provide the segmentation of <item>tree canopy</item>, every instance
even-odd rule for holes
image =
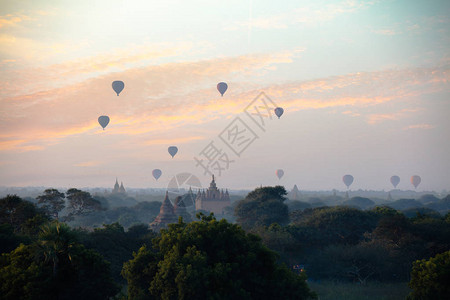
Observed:
[[[180,221],[176,224],[171,224],[167,230],[161,230],[161,236],[153,240],[155,251],[151,251],[144,247],[134,254],[134,258],[125,264],[122,272],[128,283],[129,297],[133,299],[196,299],[305,299],[315,297],[306,284],[304,275],[297,275],[276,263],[277,255],[263,245],[258,237],[252,234],[246,234],[238,225],[228,223],[225,219],[218,221],[212,216],[199,215],[201,220],[187,224]]]
[[[60,192],[56,189],[45,189],[44,194],[37,197],[38,203],[42,205],[43,209],[51,216],[56,219],[58,219],[58,213],[65,207],[65,203],[64,198],[65,198],[65,194]]]
[[[248,229],[257,226],[268,226],[274,223],[283,224],[287,224],[289,221],[288,206],[284,202],[286,199],[285,195],[288,194],[283,186],[276,186],[274,187],[264,187],[258,188],[248,194],[245,199],[240,201],[235,208],[235,214],[237,218],[237,221],[243,228]]]
[[[0,224],[8,224],[12,226],[15,232],[27,232],[33,229],[32,227],[37,227],[47,220],[43,213],[32,203],[28,201],[22,199],[16,195],[8,195],[0,200]]]
[[[69,220],[75,215],[80,215],[102,209],[101,202],[93,198],[89,192],[83,191],[73,188],[71,188],[66,192],[69,203],[68,208],[70,212],[67,218]]]
[[[445,252],[437,255],[427,260],[425,259],[414,262],[411,274],[411,280],[409,285],[413,290],[407,299],[434,299],[438,300],[443,299],[448,299],[450,292],[450,251]]]
[[[87,249],[81,244],[76,241],[76,235],[67,225],[56,222],[43,227],[38,239],[35,243],[28,245],[21,245],[11,252],[2,255],[0,261],[0,293],[5,300],[10,299],[107,299],[113,296],[118,292],[118,288],[112,279],[109,270],[109,264],[98,253]]]

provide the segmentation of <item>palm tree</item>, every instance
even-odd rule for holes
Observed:
[[[68,225],[54,221],[52,223],[42,226],[39,234],[37,243],[36,244],[39,250],[37,253],[39,258],[43,258],[45,263],[51,262],[53,266],[53,276],[56,276],[58,271],[58,266],[61,261],[72,261],[72,254],[76,241],[76,234],[72,231]]]

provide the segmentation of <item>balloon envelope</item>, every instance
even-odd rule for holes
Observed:
[[[348,187],[347,188],[349,188],[349,186],[353,183],[354,177],[351,175],[344,175],[342,181],[343,179],[344,184]]]
[[[124,88],[124,82],[122,81],[113,81],[112,86],[113,89],[117,94],[118,97],[120,93]]]
[[[276,109],[274,110],[276,115],[277,115],[277,116],[279,119],[284,112],[284,109],[280,107],[276,107],[278,108],[274,108]]]
[[[111,119],[107,116],[100,116],[98,119],[99,124],[102,126],[103,130],[104,130],[105,127],[109,124],[110,120]]]
[[[397,186],[400,182],[400,177],[396,175],[395,175],[391,177],[390,180],[391,183],[394,187],[395,189]]]
[[[417,187],[421,182],[421,177],[417,175],[415,175],[411,177],[411,182],[416,189]]]
[[[172,157],[173,158],[176,154],[178,152],[178,148],[175,146],[170,146],[169,148],[168,146],[168,151],[169,153]]]
[[[152,172],[153,177],[157,180],[159,179],[162,174],[162,171],[159,169],[154,169]]]
[[[228,87],[228,85],[224,82],[219,82],[217,85],[217,89],[221,94],[222,97],[223,95],[226,91]]]
[[[277,177],[280,179],[283,177],[284,173],[285,172],[281,169],[278,169],[276,172]]]

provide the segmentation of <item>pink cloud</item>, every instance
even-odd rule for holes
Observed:
[[[372,114],[368,115],[368,123],[370,124],[374,124],[387,120],[398,120],[405,117],[407,114],[412,113],[419,111],[419,109],[404,109],[402,110],[397,112],[381,114]]]
[[[206,122],[215,117],[213,113],[206,118],[199,118],[199,109],[221,109],[236,110],[236,105],[230,104],[217,107],[212,103],[217,101],[219,95],[215,88],[216,82],[237,74],[249,74],[268,65],[291,62],[289,53],[282,53],[273,55],[245,56],[195,62],[174,63],[127,70],[118,74],[109,74],[86,80],[82,83],[30,93],[25,90],[22,94],[0,99],[3,109],[0,115],[4,121],[0,128],[10,136],[24,138],[28,142],[46,141],[46,143],[53,143],[59,139],[80,134],[97,134],[101,131],[96,119],[101,115],[108,115],[112,119],[106,130],[114,127],[114,134],[135,135],[156,132],[189,123]],[[125,81],[125,89],[118,98],[111,87],[111,82],[118,79]],[[6,151],[15,148],[11,146],[0,148]],[[33,81],[32,77],[27,79]]]
[[[74,166],[79,167],[92,167],[97,166],[102,164],[102,162],[98,161],[88,161],[84,162],[81,162],[74,165]]]
[[[247,85],[242,79],[267,67],[291,62],[293,53],[282,52],[275,55],[243,56],[200,61],[175,63],[131,69],[118,73],[103,75],[78,83],[34,93],[5,98],[0,101],[2,106],[0,130],[8,136],[3,139],[6,144],[0,147],[3,151],[12,151],[19,148],[23,149],[36,150],[32,148],[24,148],[24,144],[40,148],[55,144],[69,137],[102,135],[107,136],[122,136],[127,139],[134,137],[142,145],[153,139],[159,140],[162,144],[164,139],[156,138],[159,132],[176,131],[187,126],[195,126],[240,113],[244,108],[261,90],[287,111],[292,112],[308,109],[343,108],[343,112],[375,106],[394,101],[401,101],[424,94],[437,92],[445,90],[449,75],[448,67],[395,70],[349,74],[314,80],[267,85]],[[412,112],[407,110],[392,113],[390,110],[385,113],[365,115],[368,123],[375,124],[385,120],[393,120]],[[111,82],[118,79],[125,81],[125,88],[118,98],[112,90]],[[215,87],[218,82],[226,79],[229,84],[229,91],[221,98]],[[176,133],[170,140],[191,141],[203,138],[198,134],[190,134],[183,137]],[[101,115],[108,115],[112,121],[103,132],[96,119]],[[14,144],[9,140],[20,140]]]

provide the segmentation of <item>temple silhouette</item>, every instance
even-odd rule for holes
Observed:
[[[214,175],[212,175],[212,180],[208,189],[200,191],[199,190],[195,199],[195,210],[205,210],[210,212],[214,212],[214,214],[224,214],[224,208],[231,205],[229,194],[227,189],[224,193],[223,189],[219,191],[216,185]]]
[[[114,187],[112,191],[113,194],[125,194],[126,192],[126,191],[123,185],[123,182],[121,182],[120,186],[119,186],[117,178],[116,179],[116,183],[115,181]]]

